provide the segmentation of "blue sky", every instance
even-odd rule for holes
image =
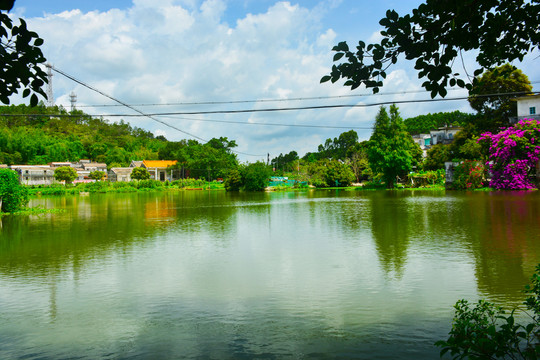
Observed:
[[[47,59],[60,70],[126,103],[133,104],[144,113],[188,112],[306,106],[336,104],[360,104],[429,98],[422,90],[412,63],[401,60],[391,69],[381,95],[358,96],[371,93],[361,88],[352,92],[339,84],[319,84],[319,79],[328,72],[332,65],[331,47],[343,39],[353,45],[359,40],[375,40],[380,29],[378,22],[390,8],[401,14],[407,13],[420,4],[418,0],[305,0],[293,1],[257,0],[50,0],[46,1],[17,0],[11,16],[25,18],[29,24],[46,41],[42,48]],[[352,128],[357,132],[362,140],[369,138],[377,107],[295,111],[263,113],[219,114],[160,117],[160,122],[145,118],[127,116],[134,112],[127,108],[96,105],[112,105],[112,101],[56,73],[53,82],[55,103],[70,108],[69,95],[73,90],[77,95],[77,106],[88,113],[98,115],[121,114],[124,120],[172,140],[190,138],[189,133],[201,139],[224,136],[237,141],[240,160],[256,161],[269,152],[271,157],[294,150],[301,155],[309,151],[316,151],[317,145]],[[472,112],[466,101],[446,101],[433,104],[421,103],[400,105],[403,118],[431,112],[458,110]],[[533,82],[540,81],[538,54],[530,54],[524,62],[514,64],[525,72]],[[280,102],[252,102],[228,104],[208,104],[208,102],[221,102],[280,98]],[[344,98],[285,101],[292,98],[331,97],[357,95]],[[469,55],[465,57],[465,67],[475,69],[474,57]],[[452,91],[449,96],[465,95],[464,91]],[[178,104],[184,105],[138,106],[142,104]],[[296,126],[274,126],[278,123]],[[110,116],[113,122],[120,118]],[[20,101],[16,96],[11,102]],[[207,104],[185,105],[203,102]]]

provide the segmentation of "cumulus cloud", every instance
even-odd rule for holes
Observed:
[[[116,98],[131,104],[168,104],[161,106],[140,106],[140,110],[148,113],[171,112],[192,112],[241,109],[310,106],[324,104],[346,103],[348,99],[217,104],[221,102],[240,100],[309,98],[350,94],[350,90],[339,84],[320,84],[318,80],[331,69],[331,49],[337,37],[336,31],[322,25],[325,8],[339,5],[339,1],[325,1],[311,9],[285,1],[277,2],[259,13],[249,13],[233,22],[225,20],[228,2],[221,0],[166,0],[160,1],[134,0],[131,8],[85,12],[73,10],[27,19],[30,24],[45,40],[44,54],[54,66]],[[363,127],[373,121],[376,108],[340,109],[231,114],[184,115],[159,119],[204,139],[222,136],[237,140],[239,151],[259,155],[269,153],[273,156],[295,150],[301,155],[308,151],[313,151],[327,138],[336,137],[350,127]],[[53,81],[56,99],[69,109],[68,94],[73,90],[78,96],[78,105],[112,104],[110,100],[55,73]],[[125,120],[173,140],[184,139],[186,135],[151,120],[126,116]],[[389,73],[386,89],[418,89],[418,81],[410,79],[405,71]],[[344,126],[340,129],[247,125],[237,125],[218,121]],[[83,109],[92,114],[122,113],[133,114],[131,110],[124,108],[89,107]],[[370,130],[357,130],[363,138],[369,137]],[[370,97],[356,100],[368,102]]]

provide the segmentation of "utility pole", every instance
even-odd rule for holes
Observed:
[[[72,113],[76,108],[77,96],[73,91],[72,91],[69,96],[70,96],[71,108]]]
[[[47,96],[47,107],[53,107],[55,102],[54,100],[53,87],[52,76],[53,78],[52,69],[52,65],[49,63],[44,64],[47,68],[47,77],[48,81],[46,94]]]

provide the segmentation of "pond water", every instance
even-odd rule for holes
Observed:
[[[312,359],[337,358],[384,359],[435,359],[440,351],[432,343],[448,336],[455,302],[463,297],[474,301],[483,297],[505,306],[519,305],[523,299],[522,290],[540,259],[540,194],[533,192],[357,191],[318,191],[259,193],[236,193],[192,191],[168,193],[144,193],[36,198],[30,205],[65,209],[65,213],[34,216],[10,216],[0,219],[0,359]]]

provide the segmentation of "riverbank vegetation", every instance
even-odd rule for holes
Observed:
[[[150,179],[145,180],[136,180],[128,182],[116,182],[102,181],[86,183],[81,183],[66,186],[62,184],[57,184],[46,186],[26,186],[28,194],[33,196],[42,195],[73,195],[97,193],[124,193],[128,192],[169,191],[194,190],[224,190],[223,184],[216,181],[208,182],[203,179],[182,179],[170,182],[168,181],[163,182]]]
[[[482,300],[473,305],[466,300],[460,300],[454,305],[455,313],[451,330],[447,340],[438,341],[436,345],[442,348],[440,354],[442,358],[447,352],[455,359],[538,359],[540,355],[540,265],[536,266],[536,271],[531,278],[531,284],[525,287],[526,298],[523,304],[525,309],[519,308],[513,308],[510,312],[490,302]],[[521,324],[518,319],[526,320]]]

